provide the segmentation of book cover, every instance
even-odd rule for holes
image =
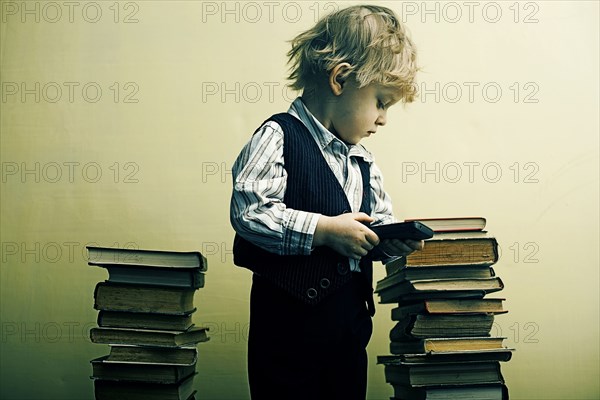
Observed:
[[[125,265],[155,267],[188,268],[197,268],[204,273],[208,267],[206,258],[199,251],[182,252],[155,250],[127,249],[93,246],[86,246],[88,253],[88,264],[97,266],[110,265]]]

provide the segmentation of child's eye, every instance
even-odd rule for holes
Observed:
[[[385,109],[385,104],[379,100],[377,102],[377,107],[383,109]]]

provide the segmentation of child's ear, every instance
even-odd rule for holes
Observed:
[[[333,68],[330,73],[329,78],[329,84],[332,91],[335,96],[338,96],[342,94],[346,78],[349,73],[351,69],[351,65],[348,63],[340,63]]]

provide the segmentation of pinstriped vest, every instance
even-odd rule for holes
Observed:
[[[325,246],[316,247],[310,255],[278,255],[267,251],[253,244],[236,234],[233,247],[234,263],[239,266],[247,268],[278,286],[305,303],[315,305],[352,279],[348,258]],[[284,133],[283,150],[284,166],[288,175],[284,202],[289,208],[322,214],[328,216],[336,216],[351,210],[347,197],[309,131],[301,121],[289,113],[279,113],[264,121],[275,121],[281,126]],[[358,161],[360,167],[363,187],[363,195],[360,211],[370,215],[371,211],[370,193],[371,195],[369,164],[360,157]],[[365,299],[372,307],[372,261],[361,260],[360,267],[366,278]]]

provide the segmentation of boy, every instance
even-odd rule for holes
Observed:
[[[293,88],[303,91],[286,113],[274,115],[259,127],[233,165],[234,186],[231,204],[231,222],[236,232],[234,244],[234,263],[254,271],[250,303],[250,325],[248,349],[248,369],[250,392],[253,399],[281,398],[290,399],[364,399],[366,394],[367,359],[366,348],[372,332],[371,318],[374,313],[372,282],[372,259],[387,260],[422,248],[423,242],[391,240],[382,241],[367,227],[370,223],[394,223],[389,196],[383,191],[381,174],[371,155],[359,142],[385,124],[387,109],[398,101],[411,102],[415,95],[415,48],[395,14],[389,8],[365,5],[346,8],[325,17],[312,28],[296,37],[288,54],[292,68],[290,76]]]

